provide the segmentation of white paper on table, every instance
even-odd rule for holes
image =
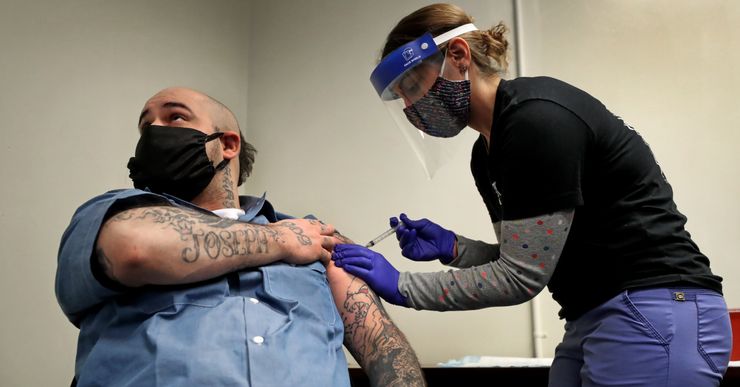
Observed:
[[[534,358],[512,357],[480,356],[471,355],[458,359],[452,359],[444,363],[438,363],[438,367],[548,367],[552,364],[553,358]]]

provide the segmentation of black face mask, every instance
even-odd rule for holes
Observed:
[[[223,132],[207,135],[197,129],[151,125],[143,129],[135,151],[135,157],[130,158],[128,166],[135,188],[146,189],[158,193],[165,193],[187,201],[191,201],[206,188],[213,178],[218,170],[222,169],[228,164],[229,160],[225,159],[215,167],[209,159],[206,150],[205,144],[222,136]]]

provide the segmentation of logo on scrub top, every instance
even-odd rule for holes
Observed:
[[[402,51],[402,55],[404,59],[404,60],[408,61],[413,57],[414,53],[413,49],[410,46]]]
[[[502,195],[498,189],[495,181],[492,183],[492,187],[494,191],[497,196],[498,202],[500,206],[503,206],[502,199]]]

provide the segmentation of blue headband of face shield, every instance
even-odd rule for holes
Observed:
[[[392,100],[398,98],[390,88],[401,76],[421,63],[422,61],[439,52],[438,46],[448,41],[452,38],[477,29],[472,23],[455,28],[436,37],[432,37],[431,33],[427,33],[416,39],[401,46],[384,57],[372,72],[370,80],[376,91],[382,100]]]

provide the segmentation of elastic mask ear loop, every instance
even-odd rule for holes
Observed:
[[[445,50],[445,56],[443,57],[443,61],[440,72],[439,76],[443,78],[444,78],[444,71],[446,64],[446,58],[447,50]]]
[[[221,137],[225,134],[222,132],[216,132],[206,136],[205,141],[206,143]]]
[[[443,75],[446,63],[446,55],[448,51],[446,49],[445,54],[445,55],[443,59],[443,64],[442,64],[439,76],[452,82],[462,82],[460,81],[446,79]],[[465,75],[465,79],[461,81],[468,81],[469,79],[469,71],[466,67]]]
[[[225,158],[215,167],[216,171],[218,171],[225,168],[228,164],[230,160]]]
[[[206,143],[221,137],[225,134],[222,132],[217,132],[211,134],[207,136],[206,137],[205,141]],[[218,171],[225,168],[228,164],[230,160],[224,158],[215,168],[216,171]]]

